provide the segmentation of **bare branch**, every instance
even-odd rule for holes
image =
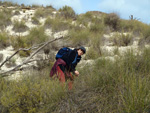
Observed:
[[[20,67],[23,65],[28,63],[30,59],[42,49],[50,43],[51,43],[57,40],[64,38],[62,35],[62,37],[54,39],[55,40],[51,40],[45,43],[43,43],[43,45],[38,48],[35,52],[30,55],[30,57],[28,57],[24,62],[23,60],[22,64],[18,65],[12,69],[8,71],[0,73],[1,76],[2,74],[2,77],[9,76],[5,74],[9,73],[13,71],[17,71],[19,68]],[[19,52],[18,50],[17,52],[16,52],[10,57],[9,58],[9,59],[13,57],[13,56]],[[28,49],[34,48],[32,47]],[[8,60],[7,59],[7,61],[8,61]]]
[[[14,56],[20,51],[27,51],[35,49],[42,45],[44,45],[46,42],[39,44],[35,46],[33,46],[29,48],[21,48],[18,50],[13,54],[9,57],[5,58],[7,59],[1,63],[0,68],[8,61],[10,61],[10,59]]]

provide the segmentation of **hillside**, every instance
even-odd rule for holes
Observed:
[[[101,113],[112,112],[150,112],[149,101],[150,96],[149,92],[150,66],[149,59],[150,61],[150,51],[149,47],[150,41],[150,25],[145,24],[137,20],[133,19],[126,20],[120,19],[119,15],[112,13],[108,14],[98,11],[90,11],[83,14],[77,15],[71,7],[65,6],[57,10],[51,6],[45,6],[47,7],[33,5],[29,6],[14,4],[10,2],[0,2],[0,79],[0,112],[13,112],[18,113],[29,112],[33,113],[64,112],[97,112]],[[57,81],[52,81],[49,77],[50,70],[55,60],[55,54],[60,48],[65,46],[73,48],[76,48],[82,45],[86,47],[87,51],[86,55],[83,56],[82,60],[77,67],[80,72],[80,76],[74,80],[74,87],[72,91],[68,91],[67,88],[62,88]],[[35,52],[47,42],[51,42],[36,53]],[[24,62],[30,58],[31,58],[28,62]]]

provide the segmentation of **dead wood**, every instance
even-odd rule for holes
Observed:
[[[22,48],[17,51],[3,62],[0,66],[1,67],[14,56],[20,51],[22,50],[26,51],[37,48],[37,50],[36,50],[26,59],[20,64],[16,66],[12,69],[5,72],[2,72],[0,73],[1,77],[10,76],[7,74],[10,74],[15,71],[19,70],[19,68],[25,64],[32,62],[30,61],[33,56],[35,55],[46,46],[51,43],[57,40],[64,38],[63,35],[62,37],[54,39],[44,43],[40,44],[39,43],[39,47],[37,46],[32,47],[27,49]],[[32,61],[34,61],[33,59]]]

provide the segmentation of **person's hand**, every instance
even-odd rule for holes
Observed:
[[[79,72],[77,71],[75,71],[75,75],[78,76],[79,76]]]

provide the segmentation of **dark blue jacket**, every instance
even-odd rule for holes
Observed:
[[[65,67],[68,71],[73,72],[76,70],[75,68],[80,61],[81,60],[81,56],[78,56],[78,54],[77,49],[72,50],[70,53],[69,53],[62,56],[64,57],[60,58],[66,62],[66,67]],[[76,60],[74,59],[76,58]],[[78,57],[76,57],[76,56],[77,56]]]

